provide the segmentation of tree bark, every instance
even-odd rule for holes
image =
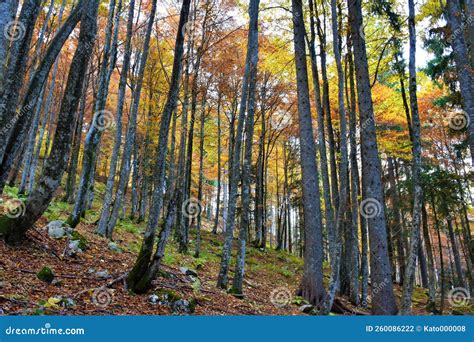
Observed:
[[[447,14],[448,24],[451,31],[451,42],[459,83],[463,107],[466,113],[467,117],[463,118],[463,126],[468,129],[469,137],[469,145],[471,153],[472,165],[474,168],[474,82],[472,77],[473,67],[470,63],[472,59],[470,60],[464,33],[464,24],[462,21],[462,11],[460,3],[460,0],[447,0]]]
[[[409,71],[409,86],[413,142],[412,152],[413,154],[413,202],[412,227],[409,251],[405,272],[402,298],[401,313],[406,315],[411,313],[411,300],[413,289],[417,255],[420,247],[420,237],[421,215],[423,191],[421,185],[421,151],[420,122],[418,110],[417,95],[416,62],[416,39],[415,16],[415,9],[414,0],[408,0],[409,8],[409,16],[408,20],[409,26],[410,48]]]
[[[318,308],[322,305],[326,295],[323,283],[323,253],[321,208],[319,186],[319,174],[316,162],[316,149],[313,132],[309,94],[305,46],[305,28],[301,0],[292,0],[293,25],[298,102],[300,147],[301,155],[302,182],[304,213],[304,232],[305,238],[304,269],[303,278],[299,290],[299,294]]]
[[[368,65],[365,40],[361,37],[362,17],[361,0],[348,0],[350,22],[354,51],[354,59],[357,78],[359,108],[361,127],[361,146],[363,181],[363,198],[374,205],[376,210],[375,215],[367,215],[367,221],[370,239],[371,262],[371,284],[373,288],[377,287],[379,291],[373,291],[372,302],[372,313],[379,315],[383,314],[390,315],[398,313],[392,286],[391,270],[387,247],[387,237],[381,176],[381,164],[378,154],[373,106],[368,71]]]
[[[51,68],[68,37],[81,18],[83,0],[79,0],[79,2],[69,15],[68,18],[58,31],[49,46],[40,64],[34,74],[25,93],[21,106],[20,114],[15,116],[14,121],[5,126],[1,125],[4,129],[2,130],[3,138],[9,136],[8,143],[0,138],[0,146],[4,147],[4,156],[0,151],[0,160],[2,160],[0,166],[0,194],[3,190],[3,188],[12,164],[17,157],[31,124],[31,117],[42,88],[47,78]]]
[[[216,208],[214,224],[213,228],[212,233],[217,234],[218,225],[219,225],[220,206],[221,186],[222,179],[221,172],[222,174],[221,165],[221,156],[222,152],[221,143],[221,104],[222,96],[220,91],[218,95],[217,106],[217,131],[218,129],[217,136],[218,141],[217,144],[217,166],[218,170],[217,183]]]
[[[333,204],[331,201],[331,190],[329,178],[328,163],[326,148],[326,143],[323,105],[321,102],[321,93],[319,81],[319,75],[316,56],[315,43],[316,34],[315,33],[314,20],[313,0],[309,0],[310,16],[310,26],[311,38],[309,44],[309,48],[311,63],[313,86],[315,93],[317,114],[318,134],[318,144],[320,157],[321,173],[324,194],[325,216],[326,228],[330,245],[330,249],[333,250],[335,239],[335,226]]]
[[[26,73],[29,56],[29,51],[35,26],[41,7],[41,0],[24,0],[18,20],[14,26],[9,26],[7,32],[12,45],[9,52],[9,57],[3,84],[4,91],[0,100],[0,127],[3,127],[0,131],[0,162],[4,162],[6,147],[7,142],[12,134],[12,129],[18,119],[18,114],[16,113],[17,103]],[[6,176],[3,176],[0,193],[6,181]],[[4,31],[1,35],[7,35]],[[34,104],[32,104],[32,111],[34,108]]]
[[[227,288],[229,265],[230,261],[236,212],[238,193],[238,187],[240,178],[241,151],[243,136],[243,130],[249,97],[254,95],[249,93],[251,82],[253,69],[252,68],[256,62],[253,53],[253,48],[256,43],[253,41],[256,37],[253,31],[259,17],[253,15],[249,24],[249,30],[247,44],[247,51],[244,75],[243,79],[239,113],[235,141],[233,145],[232,164],[229,179],[230,186],[229,193],[229,200],[225,235],[219,273],[217,282],[217,286],[224,289]],[[251,0],[249,7],[249,14],[253,14],[258,10],[259,0]]]
[[[172,114],[176,108],[179,92],[179,86],[182,67],[182,61],[184,49],[184,39],[183,28],[188,19],[190,4],[190,0],[183,0],[178,27],[174,52],[173,68],[170,81],[170,87],[167,99],[161,119],[158,145],[155,157],[156,159],[154,170],[154,186],[149,218],[144,235],[142,246],[134,266],[127,278],[127,284],[132,291],[141,290],[142,287],[138,288],[137,285],[144,276],[147,279],[146,275],[150,266],[153,248],[156,230],[163,200],[164,170],[164,165],[161,161],[165,160],[166,154],[169,128]],[[148,280],[146,281],[145,288],[149,286]]]
[[[41,216],[47,208],[55,192],[60,184],[62,176],[67,166],[73,131],[74,119],[83,87],[83,83],[86,72],[96,36],[99,0],[89,0],[82,9],[82,17],[78,45],[71,64],[65,91],[62,102],[57,127],[51,151],[43,173],[37,186],[26,201],[24,214],[16,218],[4,216],[0,217],[0,232],[9,244],[18,244],[23,240],[26,232]]]
[[[114,53],[111,49],[114,18],[115,0],[110,0],[109,4],[104,46],[99,74],[99,82],[93,118],[85,139],[81,174],[78,191],[76,197],[75,204],[70,216],[67,221],[70,226],[74,228],[79,223],[80,219],[85,214],[87,199],[87,193],[90,188],[93,181],[95,164],[97,160],[98,147],[101,139],[102,133],[108,126],[110,118],[108,112],[104,111],[106,104],[110,79],[108,77],[115,66],[112,57]]]
[[[331,275],[327,299],[325,305],[325,313],[329,313],[333,305],[337,288],[339,287],[340,277],[341,258],[343,238],[348,235],[344,229],[345,218],[347,205],[348,190],[348,163],[346,109],[345,106],[344,74],[342,66],[341,51],[340,51],[337,4],[336,0],[331,0],[331,11],[333,39],[333,49],[336,61],[338,80],[338,93],[339,115],[340,137],[340,147],[341,155],[339,175],[339,205],[337,214],[336,229],[336,236],[335,253],[331,258]]]
[[[132,48],[131,47],[132,41],[135,0],[131,0],[129,4],[125,47],[122,68],[119,83],[118,97],[115,120],[115,129],[114,144],[110,160],[109,173],[107,179],[101,214],[96,231],[99,235],[107,236],[108,232],[108,225],[110,214],[110,208],[113,198],[114,183],[116,175],[118,159],[121,145],[122,143],[122,125],[123,109],[125,101],[126,90],[128,74],[130,69]]]
[[[2,96],[4,89],[4,82],[5,72],[8,60],[8,54],[10,46],[11,41],[7,35],[3,34],[9,26],[15,19],[19,0],[5,0],[0,2],[0,31],[2,34],[0,34],[0,62],[0,82],[0,96]]]
[[[243,283],[248,229],[250,225],[250,203],[252,152],[253,144],[254,122],[256,96],[257,86],[257,68],[259,56],[258,35],[258,22],[259,6],[260,0],[252,0],[249,6],[249,15],[250,19],[249,28],[247,54],[250,55],[249,61],[250,65],[249,80],[247,115],[245,122],[245,134],[244,157],[241,179],[242,179],[242,206],[240,226],[235,272],[231,292],[238,295],[243,295]]]

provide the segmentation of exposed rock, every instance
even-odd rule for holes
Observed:
[[[148,299],[151,304],[158,304],[160,301],[160,297],[155,294],[151,294],[153,295],[150,295]]]
[[[76,306],[76,302],[71,298],[67,297],[61,299],[61,303],[65,306],[64,307],[68,308]]]
[[[81,234],[76,230],[74,230],[70,235],[71,240],[76,241],[78,241],[78,247],[83,251],[87,250],[89,243],[89,241]]]
[[[51,283],[51,285],[53,285],[58,286],[58,287],[62,285],[62,281],[58,279],[55,278]]]
[[[63,237],[67,234],[66,225],[63,221],[57,220],[48,223],[47,228],[49,237],[56,239],[59,239]]]
[[[95,272],[95,275],[100,278],[105,279],[107,279],[111,277],[108,271],[106,270],[102,271],[99,271]]]
[[[190,313],[192,312],[190,303],[188,300],[180,299],[179,299],[172,304],[172,308],[173,312],[178,313]]]
[[[182,273],[186,275],[191,276],[197,277],[198,276],[197,272],[186,267],[181,267],[179,268]]]
[[[69,242],[67,251],[67,255],[71,257],[73,257],[77,255],[78,254],[83,252],[81,248],[80,247],[80,241],[78,240],[73,240]]]
[[[299,310],[302,312],[307,314],[311,313],[314,308],[313,305],[307,304],[306,304],[301,306],[300,305]]]
[[[115,252],[120,253],[122,252],[121,248],[114,242],[109,242],[108,247],[111,251]]]

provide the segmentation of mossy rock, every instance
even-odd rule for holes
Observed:
[[[155,294],[160,297],[160,299],[164,300],[168,302],[172,303],[176,301],[181,299],[181,297],[175,292],[171,290],[165,289],[157,289],[159,290],[155,291]]]
[[[50,283],[54,280],[54,274],[50,268],[45,266],[42,270],[37,273],[37,277],[41,280],[45,282]]]
[[[197,300],[195,298],[191,298],[189,301],[189,308],[192,314],[193,313],[195,312],[195,309],[197,305]]]
[[[89,245],[89,241],[81,234],[78,231],[74,230],[71,234],[71,240],[75,240],[79,241],[79,243],[78,247],[83,251],[87,250]]]
[[[173,274],[173,273],[161,270],[159,270],[157,276],[157,278],[162,277],[160,278],[169,279],[173,279],[177,277]]]

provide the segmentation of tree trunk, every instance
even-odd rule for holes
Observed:
[[[157,6],[157,0],[153,0],[151,10],[149,15],[143,47],[143,51],[140,57],[140,61],[138,73],[138,78],[134,87],[133,91],[131,111],[128,124],[126,138],[122,155],[121,169],[113,207],[108,222],[106,236],[110,239],[112,239],[113,233],[118,217],[119,212],[122,207],[122,202],[124,198],[130,175],[132,153],[136,138],[137,117],[146,64],[148,58],[151,36],[154,24],[154,20]]]
[[[198,191],[198,211],[196,233],[195,252],[193,257],[198,258],[200,254],[201,242],[201,228],[202,224],[203,204],[203,169],[204,147],[204,137],[205,121],[206,117],[205,113],[206,109],[206,104],[207,88],[202,95],[201,107],[200,124],[200,131],[199,152],[200,150],[199,159],[199,168]]]
[[[136,286],[148,272],[152,255],[156,229],[163,201],[164,169],[164,165],[161,161],[165,160],[166,154],[169,128],[172,114],[176,108],[179,92],[179,88],[182,66],[182,61],[184,49],[184,39],[183,28],[188,19],[190,3],[190,0],[183,0],[178,28],[174,53],[173,68],[170,81],[170,87],[166,103],[161,117],[159,139],[155,156],[154,181],[155,179],[148,223],[145,231],[142,245],[134,267],[129,273],[127,280],[127,284],[132,291],[141,290]],[[145,288],[150,285],[147,280]]]
[[[218,95],[217,108],[217,128],[218,132],[217,137],[218,140],[217,145],[217,162],[218,174],[217,185],[216,206],[215,219],[213,228],[212,233],[217,234],[218,225],[219,225],[220,206],[220,202],[221,186],[222,179],[221,172],[222,174],[221,165],[221,156],[222,152],[221,143],[221,133],[222,135],[221,128],[221,103],[222,95],[220,91]]]
[[[119,84],[118,96],[115,120],[115,129],[114,144],[110,160],[109,173],[107,179],[101,214],[96,231],[99,235],[106,236],[108,233],[108,225],[110,213],[110,209],[113,198],[114,185],[120,149],[122,142],[122,125],[123,109],[125,101],[126,90],[128,74],[130,69],[132,48],[131,48],[133,29],[133,21],[135,4],[135,0],[131,0],[129,4],[126,38],[123,61]]]
[[[462,12],[460,0],[447,0],[447,14],[448,24],[451,31],[451,42],[459,83],[463,106],[465,113],[460,122],[451,122],[456,129],[462,129],[467,128],[469,135],[469,145],[471,153],[472,165],[474,168],[474,83],[472,77],[472,67],[469,56],[467,46],[463,32],[466,24],[462,22]],[[452,120],[458,119],[456,115]],[[472,22],[471,24],[467,26],[472,26]],[[472,12],[471,17],[472,20]]]
[[[371,286],[380,290],[372,294],[372,313],[379,315],[383,314],[387,315],[396,314],[397,310],[392,284],[390,262],[387,247],[387,232],[386,228],[381,177],[381,164],[378,154],[373,106],[368,71],[368,65],[365,41],[361,35],[362,17],[361,0],[356,0],[348,1],[351,32],[353,42],[358,91],[358,97],[361,128],[361,146],[363,181],[363,194],[364,200],[361,204],[361,211],[369,215],[366,215],[370,239],[371,262]],[[372,207],[375,211],[368,210]]]
[[[73,131],[74,119],[83,88],[83,83],[96,36],[99,0],[90,0],[83,6],[80,35],[77,48],[71,63],[68,79],[60,110],[62,114],[59,118],[52,148],[43,173],[37,186],[27,199],[24,214],[14,219],[4,215],[0,219],[0,232],[9,244],[16,244],[22,241],[26,232],[41,216],[47,208],[55,192],[60,184],[62,176],[66,168],[71,145]]]
[[[109,5],[107,23],[105,29],[105,42],[99,74],[99,82],[96,100],[92,122],[86,136],[83,153],[83,157],[81,174],[78,191],[73,211],[67,221],[70,226],[74,228],[78,224],[86,209],[86,196],[94,177],[93,170],[97,161],[97,157],[98,149],[103,131],[109,127],[112,119],[109,114],[105,109],[110,79],[108,77],[115,66],[112,62],[114,53],[111,49],[114,18],[115,0],[110,0]]]
[[[252,87],[253,67],[256,67],[258,55],[253,52],[258,43],[253,40],[258,38],[254,31],[256,28],[258,17],[256,13],[258,12],[259,0],[251,0],[249,7],[249,14],[254,14],[249,23],[249,29],[247,45],[247,51],[244,76],[242,83],[242,89],[237,128],[233,149],[232,159],[232,165],[229,177],[230,188],[229,193],[229,200],[225,236],[217,284],[218,287],[225,289],[228,283],[228,274],[232,245],[237,203],[239,181],[240,179],[241,149],[243,137],[243,131],[249,96],[254,96],[254,94],[249,94],[249,89]]]
[[[336,0],[331,0],[331,4],[333,41],[333,49],[337,66],[338,84],[339,123],[340,127],[340,147],[341,155],[339,175],[339,204],[336,225],[336,236],[335,253],[331,258],[331,275],[327,300],[325,304],[325,313],[329,313],[332,307],[340,280],[339,281],[343,237],[348,235],[344,230],[344,225],[346,213],[348,192],[347,194],[348,184],[348,161],[347,138],[346,117],[344,79],[344,74],[342,66],[341,53],[339,43],[339,35],[337,5]]]
[[[359,202],[358,197],[360,192],[359,179],[359,173],[357,157],[357,148],[356,107],[356,102],[353,58],[352,51],[352,40],[349,32],[347,41],[348,47],[349,76],[350,94],[348,103],[350,103],[349,118],[349,132],[350,154],[350,172],[351,182],[350,186],[351,212],[351,252],[350,263],[352,267],[350,286],[350,300],[355,305],[359,304],[359,224]]]
[[[434,261],[433,249],[429,232],[428,221],[428,214],[424,203],[422,206],[422,223],[423,235],[427,254],[428,280],[429,297],[427,305],[427,309],[433,312],[436,312],[436,272],[435,268]]]
[[[304,209],[304,232],[305,238],[304,269],[303,278],[299,290],[299,294],[318,308],[322,305],[325,295],[325,290],[323,284],[323,253],[321,208],[319,186],[319,175],[316,160],[316,149],[313,132],[309,97],[307,66],[306,64],[305,31],[301,0],[292,0],[294,42],[298,100],[299,126],[302,178],[303,201]]]
[[[413,286],[417,255],[420,247],[420,232],[421,218],[422,200],[423,194],[421,184],[421,151],[420,122],[418,110],[417,95],[416,64],[416,40],[415,17],[415,9],[414,0],[408,0],[409,8],[409,16],[408,21],[409,25],[410,47],[409,72],[409,85],[413,143],[412,152],[413,150],[413,202],[412,227],[409,251],[405,272],[402,298],[401,313],[406,315],[411,313],[411,299],[413,291]]]
[[[231,292],[238,295],[243,295],[243,284],[245,261],[247,238],[247,232],[250,225],[250,205],[252,150],[253,144],[254,122],[256,95],[257,71],[259,47],[258,44],[258,22],[259,6],[260,0],[252,0],[249,6],[249,16],[250,18],[248,39],[247,56],[250,56],[249,61],[250,65],[249,80],[247,116],[245,122],[245,132],[244,161],[242,167],[242,173],[241,177],[242,181],[242,206],[238,245],[235,271],[232,288]]]
[[[336,150],[331,115],[329,92],[329,82],[327,72],[326,34],[326,11],[324,6],[324,2],[322,2],[323,18],[323,26],[321,23],[317,3],[315,7],[316,13],[316,18],[317,30],[320,42],[320,50],[321,68],[323,87],[323,91],[322,95],[323,99],[323,111],[326,121],[328,135],[329,149],[330,175],[331,179],[331,192],[333,209],[339,207],[338,197],[339,193],[337,176],[336,155]],[[330,247],[331,255],[334,255],[334,251],[336,239],[335,232],[336,226],[332,218],[332,226],[327,227],[329,235],[328,236]],[[322,145],[326,148],[326,142]]]
[[[326,144],[323,106],[321,102],[321,93],[319,81],[319,75],[316,56],[315,43],[316,34],[315,33],[313,9],[313,0],[309,0],[310,16],[310,20],[311,38],[309,46],[311,62],[313,85],[315,93],[317,114],[318,132],[318,144],[321,163],[321,174],[323,186],[325,209],[325,216],[326,228],[330,245],[330,249],[333,250],[335,239],[335,230],[334,213],[331,198],[331,189],[329,180],[328,161],[326,150]]]
[[[4,0],[0,2],[0,31],[2,34],[0,34],[0,62],[0,82],[0,96],[2,96],[4,89],[4,82],[5,72],[8,62],[8,54],[10,46],[11,41],[7,35],[3,34],[9,28],[12,23],[15,19],[19,0]]]
[[[4,91],[0,100],[0,127],[3,127],[0,131],[0,162],[4,162],[6,146],[12,133],[12,129],[20,116],[16,113],[17,103],[24,80],[28,63],[30,46],[35,26],[41,7],[41,0],[24,0],[18,20],[14,26],[10,24],[5,28],[6,32],[1,33],[11,41],[11,46],[3,84]],[[2,191],[6,180],[5,176],[2,183]],[[35,109],[33,103],[31,109]]]
[[[455,235],[453,228],[452,219],[447,217],[446,222],[447,220],[448,233],[451,244],[454,262],[454,264],[456,272],[456,280],[455,285],[460,287],[464,287],[465,289],[466,285],[464,279],[460,255],[458,247],[456,242]]]
[[[62,47],[72,31],[81,18],[83,1],[79,0],[79,2],[72,11],[67,19],[58,31],[55,37],[50,44],[25,93],[21,106],[20,115],[16,115],[13,120],[7,126],[0,125],[7,129],[2,130],[0,141],[0,149],[3,147],[4,154],[0,151],[0,194],[2,191],[11,166],[18,155],[20,149],[30,128],[31,122],[31,117],[42,88],[48,76],[49,72],[59,53]],[[16,109],[16,100],[12,106]],[[5,139],[9,136],[8,145]],[[4,107],[8,111],[10,107]],[[25,52],[26,57],[29,54]],[[2,121],[4,117],[1,114]],[[0,108],[4,108],[1,104]],[[15,74],[20,76],[20,73]]]
[[[397,258],[399,270],[400,282],[401,286],[404,282],[405,268],[405,252],[403,238],[403,227],[401,219],[400,211],[400,207],[401,203],[396,186],[395,176],[394,169],[394,161],[390,156],[387,160],[388,168],[388,179],[390,186],[390,193],[392,200],[393,207],[394,225],[394,234],[396,241]]]

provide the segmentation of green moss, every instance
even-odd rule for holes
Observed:
[[[49,206],[45,213],[43,214],[47,219],[48,221],[61,220],[66,220],[71,210],[71,205],[65,202],[57,201],[52,201]]]
[[[83,251],[87,250],[89,243],[89,241],[81,234],[76,230],[74,230],[71,234],[71,240],[78,240],[79,242],[79,243],[78,247]]]
[[[172,254],[165,254],[165,256],[163,258],[163,263],[167,265],[172,265],[176,264],[176,256]]]
[[[291,301],[292,304],[301,305],[306,304],[310,304],[307,300],[300,296],[295,296]]]
[[[415,287],[413,291],[412,300],[413,302],[423,304],[428,302],[429,298],[428,291],[425,289],[419,287]]]
[[[1,216],[0,217],[0,236],[3,236],[7,234],[10,229],[11,223],[13,220],[13,219],[5,215]]]
[[[37,273],[37,276],[39,279],[48,283],[50,283],[53,281],[54,277],[54,275],[51,269],[50,268],[45,266],[42,270]]]
[[[189,308],[191,313],[194,313],[195,311],[195,309],[197,305],[197,300],[195,298],[191,298],[189,301]]]
[[[139,236],[141,236],[142,230],[143,227],[127,218],[128,219],[123,219],[118,221],[117,226],[117,231],[125,231],[133,234]]]
[[[141,244],[137,242],[129,242],[128,245],[128,250],[133,253],[136,254],[138,254],[140,250],[141,246]]]
[[[171,290],[162,288],[155,291],[155,295],[156,295],[162,299],[172,303],[176,302],[176,301],[181,299],[181,297],[175,292]]]
[[[5,186],[3,192],[3,194],[9,197],[17,198],[18,196],[18,189],[17,187],[13,187],[6,185]]]

